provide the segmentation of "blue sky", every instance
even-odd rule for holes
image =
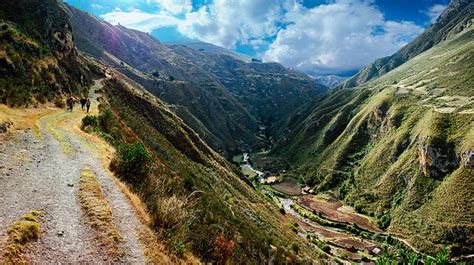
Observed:
[[[185,39],[196,39],[231,49],[268,61],[276,61],[311,75],[321,75],[332,74],[345,75],[350,74],[377,58],[390,55],[419,34],[435,20],[448,4],[449,0],[94,0],[66,0],[69,4],[86,11],[113,24],[119,24],[150,33],[160,41],[173,41]]]

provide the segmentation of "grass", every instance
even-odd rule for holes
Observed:
[[[68,140],[62,131],[56,125],[63,120],[67,118],[73,113],[69,112],[58,112],[53,114],[42,117],[39,121],[40,123],[44,123],[45,128],[49,131],[52,136],[58,141],[63,151],[67,154],[71,154],[74,152],[74,148]]]
[[[106,250],[108,255],[114,260],[117,261],[125,254],[119,245],[122,240],[122,237],[117,230],[112,221],[112,210],[103,193],[100,185],[95,174],[90,167],[86,166],[81,172],[79,184],[79,194],[78,194],[81,206],[86,218],[86,223],[92,227],[93,229],[97,231],[96,238]]]
[[[35,210],[22,216],[22,218],[14,223],[8,228],[7,232],[7,236],[5,248],[2,250],[0,250],[0,263],[6,262],[14,264],[28,262],[24,256],[27,244],[32,241],[37,239],[41,236],[42,230],[40,222],[41,211]]]

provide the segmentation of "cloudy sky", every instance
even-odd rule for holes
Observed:
[[[267,61],[275,61],[312,75],[323,75],[327,74],[350,75],[377,58],[390,55],[419,34],[434,21],[447,5],[448,0],[66,0],[69,4],[91,13],[113,24],[118,24],[150,33],[161,41],[170,41],[194,39],[207,42],[237,51]]]

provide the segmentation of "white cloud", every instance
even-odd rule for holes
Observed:
[[[423,12],[430,18],[430,22],[433,23],[435,22],[437,18],[441,15],[442,12],[446,9],[447,5],[436,4],[429,8],[427,8],[429,9]]]
[[[286,14],[285,19],[289,26],[285,29],[279,31],[275,40],[263,56],[264,61],[276,61],[309,74],[321,74],[340,73],[359,69],[376,59],[389,55],[405,45],[407,41],[420,33],[424,29],[411,22],[404,22],[386,21],[379,9],[369,1],[355,1],[341,0],[331,4],[321,5],[309,10],[298,3],[293,3]]]
[[[147,0],[148,3],[154,2],[159,4],[159,5],[163,11],[166,11],[172,14],[181,14],[189,12],[192,10],[192,5],[191,0]]]
[[[105,14],[101,16],[102,18],[110,23],[115,25],[120,24],[126,27],[139,30],[145,32],[149,33],[155,29],[162,27],[167,27],[176,25],[180,21],[176,18],[165,14],[152,14],[135,9],[127,11],[123,11],[119,9],[117,9],[112,12]]]
[[[104,7],[103,6],[99,4],[94,3],[90,5],[92,6],[91,7],[94,9],[103,9]]]
[[[193,11],[189,0],[147,0],[159,4],[161,8],[158,13],[149,13],[138,10],[116,10],[102,16],[106,21],[147,32],[163,27],[173,26],[185,36],[228,48],[234,48],[237,44],[250,45],[257,49],[269,48],[260,55],[266,61],[276,61],[310,74],[340,73],[359,69],[377,58],[390,55],[423,30],[421,27],[406,21],[387,21],[372,0],[337,0],[309,9],[305,7],[297,0],[216,0]]]
[[[250,40],[255,39],[261,39],[276,34],[278,29],[276,23],[281,13],[281,9],[278,0],[215,0],[211,5],[201,7],[197,12],[187,13],[184,21],[178,25],[178,29],[182,34],[215,44],[228,48],[233,48],[237,43],[250,44]]]

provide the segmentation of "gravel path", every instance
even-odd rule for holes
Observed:
[[[8,227],[25,213],[38,208],[43,211],[44,215],[42,219],[43,234],[39,240],[32,245],[28,255],[33,263],[41,264],[52,263],[110,263],[111,261],[94,239],[94,231],[85,225],[77,195],[81,170],[88,165],[94,170],[113,212],[113,222],[117,229],[124,239],[120,246],[126,254],[121,261],[125,263],[144,263],[144,259],[142,249],[138,241],[138,235],[142,225],[135,215],[126,197],[114,183],[108,171],[103,168],[101,161],[92,149],[94,145],[86,142],[83,138],[58,126],[60,119],[67,126],[81,114],[60,112],[41,118],[39,125],[42,139],[36,139],[31,130],[23,131],[18,131],[16,139],[0,142],[0,181],[1,185],[0,194],[0,239],[4,236]],[[65,145],[71,149],[65,150]]]

